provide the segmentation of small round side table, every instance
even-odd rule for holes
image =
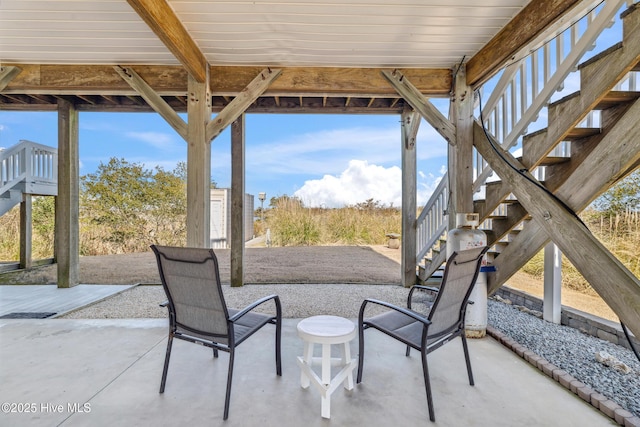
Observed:
[[[357,359],[351,359],[350,348],[350,342],[356,337],[356,327],[352,321],[338,316],[321,315],[307,318],[299,322],[297,326],[298,335],[304,342],[304,349],[303,356],[296,359],[301,369],[301,387],[307,389],[311,383],[321,392],[321,414],[323,418],[330,418],[330,397],[342,382],[345,389],[352,390],[354,386],[352,372],[357,367]],[[340,345],[341,351],[341,358],[331,358],[331,348],[333,344]],[[322,344],[322,357],[318,358],[313,357],[314,344]],[[342,368],[332,379],[331,372],[332,361]],[[322,375],[318,376],[312,368],[314,362],[320,362]]]

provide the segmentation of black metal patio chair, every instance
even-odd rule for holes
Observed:
[[[281,305],[278,295],[271,295],[260,299],[241,310],[227,308],[221,285],[217,258],[212,249],[170,247],[151,245],[155,254],[162,284],[168,299],[163,305],[167,305],[169,312],[169,334],[160,389],[160,393],[164,392],[173,339],[180,339],[212,348],[214,357],[218,358],[218,350],[229,352],[229,362],[223,419],[228,418],[230,396],[233,372],[235,348],[266,324],[276,324],[275,343],[276,373],[281,377]],[[274,301],[276,315],[268,315],[252,311],[257,307],[269,301]]]
[[[407,345],[405,356],[409,356],[411,347],[421,352],[424,379],[430,420],[435,422],[431,388],[428,370],[427,355],[458,336],[461,336],[470,385],[474,384],[464,328],[466,307],[472,290],[478,275],[483,255],[488,248],[482,247],[453,253],[447,262],[440,288],[434,288],[417,285],[410,290],[406,309],[386,302],[373,299],[364,299],[359,312],[359,358],[357,384],[362,381],[364,353],[364,329],[374,328]],[[427,302],[427,313],[421,313],[412,309],[412,299],[416,290],[426,290],[435,294],[435,299],[431,302]],[[369,304],[376,304],[391,309],[380,314],[364,319],[365,311]]]

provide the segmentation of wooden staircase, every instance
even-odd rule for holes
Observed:
[[[596,198],[640,165],[640,92],[633,87],[624,89],[617,86],[632,72],[640,70],[640,8],[636,3],[621,15],[623,23],[623,41],[578,66],[582,90],[548,105],[548,127],[522,137],[522,157],[513,160],[517,168],[534,174],[541,186],[561,200],[575,212],[581,212]],[[484,199],[474,201],[474,211],[480,214],[481,228],[487,235],[491,250],[488,254],[488,260],[497,270],[488,274],[488,291],[494,292],[546,245],[550,239],[514,195],[509,179],[486,183]],[[419,279],[424,282],[437,272],[446,259],[446,232],[433,240],[439,242],[430,248],[423,263],[419,267]],[[490,146],[479,143],[486,140],[485,129],[476,121],[474,132],[474,146],[485,159],[491,157]]]
[[[633,7],[623,14],[624,36],[623,41],[579,66],[581,90],[548,106],[548,127],[523,137],[521,167],[528,171],[543,167],[542,185],[576,212],[582,211],[596,198],[640,165],[640,92],[613,90],[619,81],[631,71],[640,71],[640,11]],[[492,262],[497,271],[488,276],[489,292],[494,291],[516,272],[548,242],[547,236],[534,221],[530,221],[529,214],[513,195],[510,182],[498,181],[487,185],[485,200],[476,201],[473,206],[487,226],[488,243],[495,246]],[[599,112],[600,127],[583,127],[579,125],[593,112]],[[561,144],[570,145],[569,156],[555,156],[553,150]],[[480,124],[476,123],[474,141],[486,138]]]

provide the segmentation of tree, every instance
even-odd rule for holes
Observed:
[[[146,251],[150,243],[175,244],[183,244],[186,234],[185,222],[186,214],[186,177],[184,165],[179,164],[171,173],[158,166],[154,171],[145,169],[142,164],[130,163],[123,159],[111,158],[107,164],[100,163],[96,172],[82,177],[81,198],[81,219],[86,226],[85,230],[89,238],[87,244],[95,248],[82,253],[112,253]]]
[[[107,164],[100,163],[96,173],[82,176],[82,195],[83,215],[90,223],[100,226],[105,235],[96,237],[104,239],[125,252],[132,249],[129,243],[147,239],[145,233],[146,223],[145,216],[148,210],[150,200],[149,183],[152,178],[151,171],[145,170],[141,164],[130,164],[124,159],[111,158]]]
[[[640,170],[639,168],[615,185],[600,197],[594,201],[594,206],[599,210],[608,215],[613,215],[630,211],[636,211],[640,210]]]

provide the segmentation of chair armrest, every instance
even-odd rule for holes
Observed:
[[[401,313],[418,321],[428,326],[432,322],[420,314],[406,308],[400,307],[390,303],[370,298],[366,298],[363,302],[361,306],[359,318],[362,321],[365,308],[368,303],[372,303],[380,305],[391,309]]]
[[[234,322],[260,305],[270,300],[274,300],[276,307],[276,314],[278,318],[281,318],[281,307],[280,300],[278,295],[273,294],[262,298],[258,300],[247,306],[233,316],[229,318],[229,322]]]
[[[159,304],[160,307],[167,307],[169,305],[169,301],[167,300]]]
[[[439,288],[421,285],[414,285],[410,290],[408,295],[407,302],[407,306],[410,310],[412,305],[413,304],[411,304],[414,292],[416,289],[425,291],[430,292],[434,294],[436,294],[439,292]]]

